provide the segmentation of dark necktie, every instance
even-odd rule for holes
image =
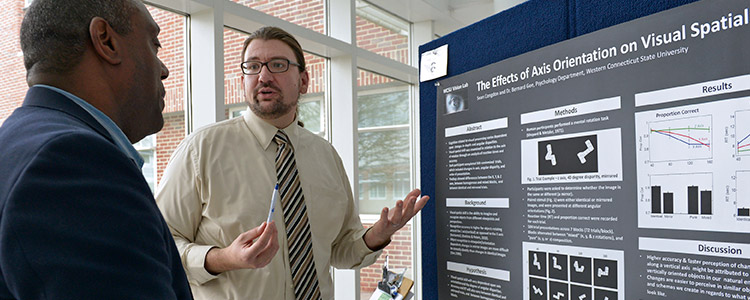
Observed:
[[[278,131],[273,139],[278,145],[275,162],[279,187],[279,193],[283,210],[289,249],[289,257],[296,299],[302,300],[315,299],[321,299],[319,285],[313,257],[311,235],[303,192],[301,188],[292,145],[289,142],[288,136],[282,131]]]

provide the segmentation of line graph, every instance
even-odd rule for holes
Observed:
[[[654,133],[659,133],[679,141],[687,145],[692,146],[701,146],[710,147],[710,145],[688,135],[679,133],[679,132],[684,131],[690,132],[692,130],[701,130],[710,131],[710,128],[693,128],[687,127],[689,128],[682,128],[666,129],[656,130],[652,129],[651,132]]]
[[[750,110],[744,110],[735,112],[735,127],[736,149],[737,155],[750,155]]]
[[[699,116],[673,119],[661,121],[648,122],[649,133],[650,161],[671,161],[684,160],[707,159],[712,158],[712,115]]]
[[[749,137],[750,139],[750,134],[749,134],[739,141],[737,145],[738,152],[746,152],[750,151],[750,142],[749,140],[746,144],[746,139],[747,141]]]
[[[633,145],[635,149],[638,197],[638,227],[643,228],[721,232],[750,233],[750,181],[750,96],[701,103],[640,111],[635,114],[635,139]]]

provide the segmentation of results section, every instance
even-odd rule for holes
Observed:
[[[635,114],[636,152],[639,197],[638,206],[639,228],[679,229],[724,232],[750,232],[743,210],[746,206],[741,182],[745,177],[744,170],[750,169],[750,162],[741,156],[745,137],[742,126],[743,120],[737,121],[750,106],[750,97],[722,98],[712,102],[688,105],[677,105],[659,109],[644,110]],[[701,97],[687,93],[686,97]]]
[[[439,299],[567,300],[750,299],[750,248],[747,242],[750,229],[750,62],[746,54],[750,48],[750,10],[744,1],[716,0],[700,2],[579,37],[438,82],[435,188]]]

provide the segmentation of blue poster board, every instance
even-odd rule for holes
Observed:
[[[587,0],[531,0],[423,45],[419,49],[420,54],[448,44],[448,72],[445,78],[457,75],[515,56],[572,38],[635,19],[689,3],[696,0],[635,0],[613,1]],[[420,102],[421,188],[424,194],[435,195],[435,159],[437,96],[436,84],[441,78],[420,83]],[[436,240],[436,208],[433,200],[422,211],[422,299],[438,299]]]

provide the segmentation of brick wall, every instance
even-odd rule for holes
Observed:
[[[162,45],[158,55],[169,70],[169,77],[163,82],[166,90],[164,114],[185,110],[184,105],[186,101],[185,88],[186,47],[185,40],[185,17],[174,13],[148,6],[150,12],[152,16],[161,29],[159,36],[159,40]]]
[[[241,80],[241,73],[240,68],[241,58],[241,54],[243,43],[247,36],[247,34],[224,28],[224,71],[225,93],[225,102],[227,105],[245,102],[244,101]]]
[[[356,23],[357,37],[356,46],[379,54],[402,63],[408,64],[409,60],[408,49],[408,37],[399,34],[362,17],[356,16]]]
[[[25,79],[26,72],[24,68],[19,36],[21,22],[23,18],[23,0],[1,0],[0,5],[3,9],[0,9],[0,123],[10,115],[16,108],[20,106],[28,88]]]
[[[157,134],[156,139],[157,143],[156,147],[157,167],[157,175],[156,182],[160,182],[163,172],[167,165],[169,159],[177,146],[185,137],[185,123],[184,112],[180,111],[164,115],[165,123],[164,128]]]
[[[389,259],[389,270],[396,272],[402,272],[404,268],[407,268],[406,276],[414,281],[414,271],[412,267],[412,241],[411,224],[407,224],[394,235],[391,243],[384,249],[383,253],[373,265],[361,269],[361,288],[360,286],[361,293],[372,293],[377,287],[377,282],[382,279],[382,268],[387,254]],[[370,227],[373,223],[364,223],[365,227]]]
[[[162,47],[159,51],[159,57],[169,70],[169,77],[163,82],[166,89],[164,115],[165,123],[163,129],[156,135],[156,163],[157,169],[156,182],[158,183],[162,176],[169,159],[174,150],[185,137],[185,122],[184,111],[187,100],[186,89],[186,45],[185,34],[186,20],[184,16],[148,6],[149,11],[161,30],[159,36]]]
[[[357,40],[356,42],[358,47],[365,49],[403,63],[408,63],[408,38],[359,16],[356,19]],[[364,71],[360,71],[358,77],[358,86],[368,86],[388,83],[394,81],[390,78],[373,73]]]
[[[271,0],[231,0],[235,2],[279,18],[315,31],[321,33],[325,33],[325,0],[291,0],[287,1]]]
[[[159,38],[163,47],[158,54],[170,71],[169,78],[164,81],[166,91],[164,112],[165,126],[157,135],[156,155],[157,159],[157,183],[161,178],[165,167],[175,148],[185,138],[185,120],[184,111],[187,98],[186,92],[185,23],[184,16],[149,7],[150,12],[161,28]],[[11,112],[21,104],[27,89],[19,39],[20,26],[23,16],[23,0],[0,0],[0,53],[0,123],[9,116]],[[325,33],[324,0],[262,1],[232,0],[324,34]],[[357,17],[358,46],[401,62],[408,62],[408,39],[367,20]],[[401,270],[405,267],[411,271],[411,226],[406,226],[394,236],[393,242],[386,249],[383,256],[372,266],[362,269],[362,292],[372,292],[381,276],[381,269],[386,254],[390,256],[390,267],[395,270]],[[230,105],[244,102],[239,70],[240,54],[245,35],[231,30],[225,30],[225,86],[226,104]],[[326,69],[325,59],[306,53],[307,70],[310,74],[310,87],[307,93],[321,93],[325,91]],[[391,82],[390,78],[367,72],[361,72],[358,81],[359,86],[373,85]]]

